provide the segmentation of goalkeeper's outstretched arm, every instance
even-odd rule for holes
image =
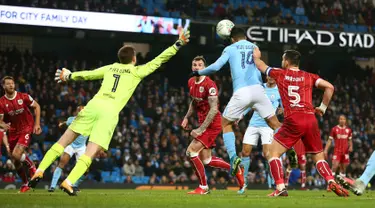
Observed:
[[[170,58],[174,56],[181,47],[185,45],[189,42],[190,34],[190,33],[191,32],[183,30],[179,36],[179,39],[175,42],[176,43],[165,50],[159,55],[151,61],[143,65],[137,67],[136,74],[141,78],[143,78],[154,72],[157,69],[164,63],[166,63]]]
[[[112,65],[107,65],[105,66],[104,66],[94,70],[87,70],[75,72],[72,73],[71,71],[65,68],[61,69],[62,70],[58,69],[55,74],[55,81],[59,82],[57,83],[64,82],[65,82],[69,80],[76,80],[74,81],[83,80],[92,80],[103,79],[103,77],[105,73]]]

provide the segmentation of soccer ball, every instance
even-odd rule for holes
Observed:
[[[233,22],[229,20],[225,19],[226,20],[222,20],[217,24],[216,28],[216,32],[219,37],[223,39],[225,39],[229,38],[232,28],[235,26]]]

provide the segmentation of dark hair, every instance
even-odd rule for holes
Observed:
[[[294,50],[288,50],[284,51],[284,56],[285,60],[287,60],[288,61],[290,65],[294,65],[298,66],[300,62],[301,56],[301,55],[298,51]]]
[[[2,85],[4,85],[6,80],[13,80],[13,83],[15,81],[13,77],[11,76],[6,76],[4,77],[3,77],[1,81]]]
[[[201,56],[197,56],[192,60],[195,61],[203,61],[205,67],[206,65],[206,61],[204,57],[200,55]]]
[[[118,54],[118,58],[120,62],[120,63],[125,64],[130,64],[132,62],[133,58],[136,54],[134,47],[129,45],[124,45],[123,47],[119,49]]]
[[[244,29],[234,26],[231,31],[230,36],[230,38],[237,39],[239,39],[246,38],[245,31]]]

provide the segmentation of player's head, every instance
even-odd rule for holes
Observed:
[[[298,51],[294,50],[286,50],[283,55],[282,58],[282,68],[286,69],[289,68],[294,67],[298,67],[300,62],[301,56],[301,55]]]
[[[13,77],[9,76],[5,76],[2,80],[2,86],[6,94],[13,94],[15,91],[15,82]]]
[[[202,56],[196,56],[192,61],[192,71],[196,71],[204,69],[206,66],[206,61],[204,57]]]
[[[341,126],[345,126],[346,124],[346,116],[344,115],[340,115],[339,118],[339,125]]]
[[[133,46],[127,45],[125,45],[119,49],[118,54],[119,62],[122,64],[131,64],[135,65],[137,61],[136,54],[136,52]]]
[[[276,84],[276,82],[274,78],[267,76],[266,81],[267,79],[267,83],[272,85],[275,84]]]
[[[230,40],[231,38],[232,43],[234,43],[241,40],[246,40],[246,37],[245,30],[244,30],[241,28],[234,26],[231,31],[230,36]]]

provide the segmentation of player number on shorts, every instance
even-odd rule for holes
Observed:
[[[304,107],[301,105],[299,105],[299,103],[301,100],[301,98],[298,92],[299,88],[299,86],[288,86],[288,96],[292,98],[290,101],[291,103],[291,107]]]
[[[114,86],[113,84],[112,92],[116,92],[117,86],[118,88],[118,84],[120,77],[120,75],[114,74],[113,75],[114,79],[115,78]]]
[[[247,56],[243,50],[241,53],[242,58],[241,59],[241,65],[244,70],[245,68],[245,63],[248,64],[248,65],[253,63],[252,56],[252,51],[248,51]]]

